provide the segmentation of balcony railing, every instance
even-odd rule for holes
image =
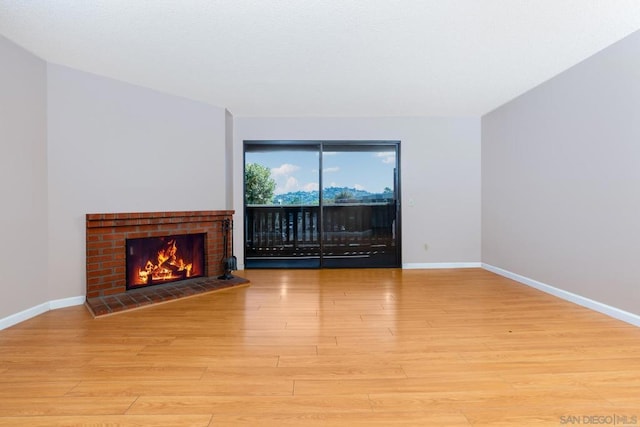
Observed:
[[[364,256],[374,253],[388,253],[395,250],[395,235],[396,205],[393,201],[389,203],[349,203],[324,205],[321,224],[320,207],[311,205],[294,206],[250,205],[246,207],[245,239],[245,254],[247,258],[310,257],[319,257],[321,254],[326,257]]]

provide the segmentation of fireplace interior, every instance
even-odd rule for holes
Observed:
[[[135,289],[147,286],[167,283],[204,276],[205,272],[205,233],[197,234],[172,235],[161,237],[150,237],[126,239],[126,289]]]

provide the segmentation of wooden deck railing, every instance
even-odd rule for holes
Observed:
[[[321,247],[325,255],[338,255],[380,247],[387,247],[394,244],[395,237],[394,233],[396,210],[395,203],[350,203],[346,204],[325,205],[321,223],[320,206],[305,205],[301,206],[278,206],[250,205],[246,207],[245,239],[245,252],[247,257],[279,257],[302,256],[319,256]]]

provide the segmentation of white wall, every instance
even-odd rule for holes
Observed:
[[[234,184],[233,151],[234,119],[232,113],[225,109],[225,151],[224,155],[226,172],[225,177],[225,188],[226,192],[225,205],[226,209],[233,210],[234,201],[233,196]]]
[[[50,286],[49,299],[85,295],[85,214],[103,212],[162,211],[225,209],[225,109],[172,96],[64,67],[49,64],[47,75],[48,103],[48,121],[49,265]]]
[[[560,289],[631,313],[640,314],[640,107],[640,31],[619,42],[482,118],[482,236],[482,258],[485,263]]]
[[[48,301],[47,281],[47,188],[46,127],[46,63],[4,38],[0,35],[0,139],[2,153],[0,157],[0,193],[1,197],[0,222],[0,270],[2,274],[0,281],[0,319]]]
[[[480,263],[480,118],[240,118],[236,117],[234,123],[235,135],[234,156],[235,186],[234,191],[235,209],[239,216],[243,209],[243,176],[243,140],[384,140],[401,141],[402,254],[404,267],[420,266],[433,263]],[[243,260],[243,228],[237,225],[234,244],[239,261]]]

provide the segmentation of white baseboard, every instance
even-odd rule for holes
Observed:
[[[64,308],[72,306],[83,305],[86,299],[85,296],[75,296],[77,297],[72,297],[50,301],[49,304],[51,310],[55,309]]]
[[[605,304],[549,285],[520,275],[488,264],[482,263],[482,267],[486,270],[534,288],[557,297],[601,313],[614,318],[636,326],[640,326],[640,316]]]
[[[481,268],[482,264],[479,262],[454,262],[452,263],[404,263],[402,266],[403,269],[444,269],[467,268]]]
[[[2,330],[51,310],[84,304],[85,300],[85,296],[78,296],[62,299],[54,300],[40,304],[4,318],[0,320],[0,330]]]

